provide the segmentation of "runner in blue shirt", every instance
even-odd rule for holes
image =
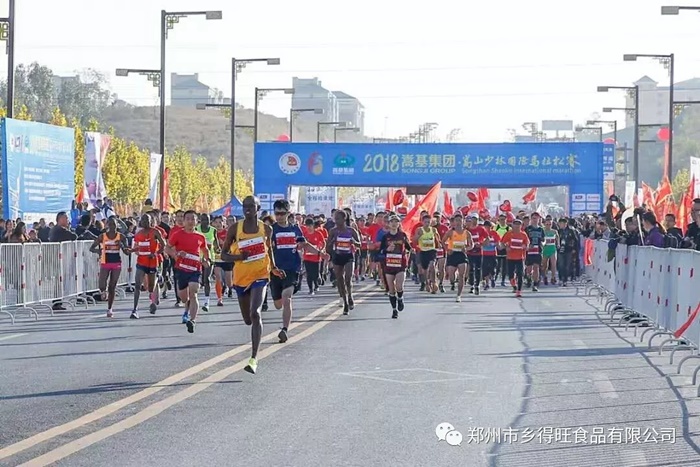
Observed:
[[[270,292],[276,309],[283,309],[283,323],[281,331],[278,335],[280,343],[288,341],[288,330],[292,317],[292,299],[299,276],[302,263],[300,250],[306,249],[321,255],[321,252],[312,245],[308,244],[299,226],[289,224],[290,203],[286,200],[277,200],[273,205],[276,222],[272,226],[272,245],[275,262],[278,269],[284,271],[282,277],[271,275],[269,284]]]

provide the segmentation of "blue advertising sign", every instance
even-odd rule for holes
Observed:
[[[615,181],[615,144],[605,144],[603,148],[603,171],[604,181]]]
[[[603,143],[511,143],[489,144],[385,144],[329,143],[290,143],[275,142],[255,144],[254,192],[263,201],[276,199],[286,193],[288,186],[421,186],[432,185],[440,181],[445,188],[480,187],[500,187],[569,186],[572,197],[570,201],[573,211],[573,195],[596,195],[599,199],[603,191]]]
[[[3,217],[12,219],[21,218],[26,222],[34,222],[43,217],[48,221],[53,220],[59,211],[69,211],[75,195],[74,172],[74,129],[33,122],[3,118],[2,123],[2,149]]]

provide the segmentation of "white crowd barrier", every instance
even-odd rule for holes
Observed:
[[[87,307],[89,303],[95,303],[91,295],[99,291],[98,280],[100,267],[98,255],[90,252],[91,241],[72,241],[74,242],[51,243],[0,244],[0,315],[8,315],[13,324],[17,312],[26,311],[37,320],[39,310],[45,310],[53,315],[54,305],[62,305],[74,308],[79,305]],[[121,294],[124,288],[133,284],[136,260],[135,255],[125,255],[122,251],[122,266],[118,287]]]
[[[608,302],[608,310],[613,317],[616,309],[626,315],[628,322],[647,325],[653,332],[649,345],[655,335],[666,335],[672,337],[664,341],[683,345],[694,352],[700,343],[700,316],[697,312],[700,306],[700,251],[617,245],[614,261],[608,261],[608,241],[596,241],[594,244],[591,265],[587,266],[586,272],[596,286],[611,296]],[[663,348],[663,341],[658,351]]]

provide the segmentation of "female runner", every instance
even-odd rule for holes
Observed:
[[[107,219],[106,226],[106,231],[98,236],[90,247],[90,251],[100,255],[100,263],[101,265],[98,280],[98,285],[103,300],[107,300],[108,308],[107,315],[108,319],[113,317],[113,306],[116,288],[120,276],[122,264],[121,253],[130,254],[126,244],[126,239],[122,234],[117,231],[117,224],[114,217]],[[134,312],[129,316],[133,319],[138,319],[138,314]]]
[[[381,240],[379,251],[385,257],[384,268],[388,290],[389,298],[392,308],[392,318],[397,320],[399,311],[403,311],[404,307],[403,292],[403,287],[405,279],[405,273],[408,261],[408,256],[411,252],[411,245],[407,236],[404,232],[399,230],[400,222],[398,216],[392,215],[388,220],[388,231]]]
[[[327,253],[331,255],[333,270],[339,293],[344,309],[343,314],[348,315],[350,310],[354,309],[354,302],[352,294],[352,277],[354,269],[354,250],[361,246],[359,234],[355,229],[349,227],[347,213],[342,210],[337,210],[334,215],[336,226],[331,230],[326,247]]]

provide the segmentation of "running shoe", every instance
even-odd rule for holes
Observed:
[[[475,287],[473,293],[478,296],[479,294],[480,296],[480,291],[479,287]]]
[[[522,296],[522,292],[518,290],[516,292],[516,298],[521,298]]]
[[[130,319],[139,319],[139,315],[137,311],[135,310],[131,312]]]
[[[188,320],[186,324],[188,333],[194,333],[195,327],[195,322],[196,321]]]
[[[283,343],[287,342],[288,338],[288,334],[286,330],[285,329],[281,329],[278,335],[279,341],[279,343]]]
[[[223,307],[224,305],[223,300],[219,299],[217,302],[217,306],[219,307]]]
[[[392,313],[392,319],[398,319],[398,317],[399,315],[397,310],[395,308]]]
[[[256,374],[257,366],[257,361],[256,359],[251,357],[248,362],[244,369],[245,371],[250,373],[252,374]]]
[[[113,318],[114,314],[112,310],[108,310],[106,314],[106,317],[109,318]]]
[[[398,298],[397,301],[397,307],[398,311],[403,311],[405,307],[403,298]]]
[[[187,311],[185,311],[182,316],[182,324],[186,324],[189,320],[189,312]]]
[[[149,313],[153,315],[157,314],[156,313],[157,307],[155,303],[151,303],[149,306]]]
[[[343,315],[349,315],[349,306],[346,302],[343,306]]]
[[[443,283],[439,284],[439,290],[441,293],[445,293],[445,289],[443,284],[441,284]]]
[[[354,310],[354,305],[355,307],[354,300],[351,298],[349,298],[348,302],[349,310]]]
[[[461,297],[459,294],[456,298],[456,302],[458,303],[462,301]]]
[[[206,303],[202,306],[202,310],[205,312],[208,312],[209,311],[209,307],[207,303]]]

